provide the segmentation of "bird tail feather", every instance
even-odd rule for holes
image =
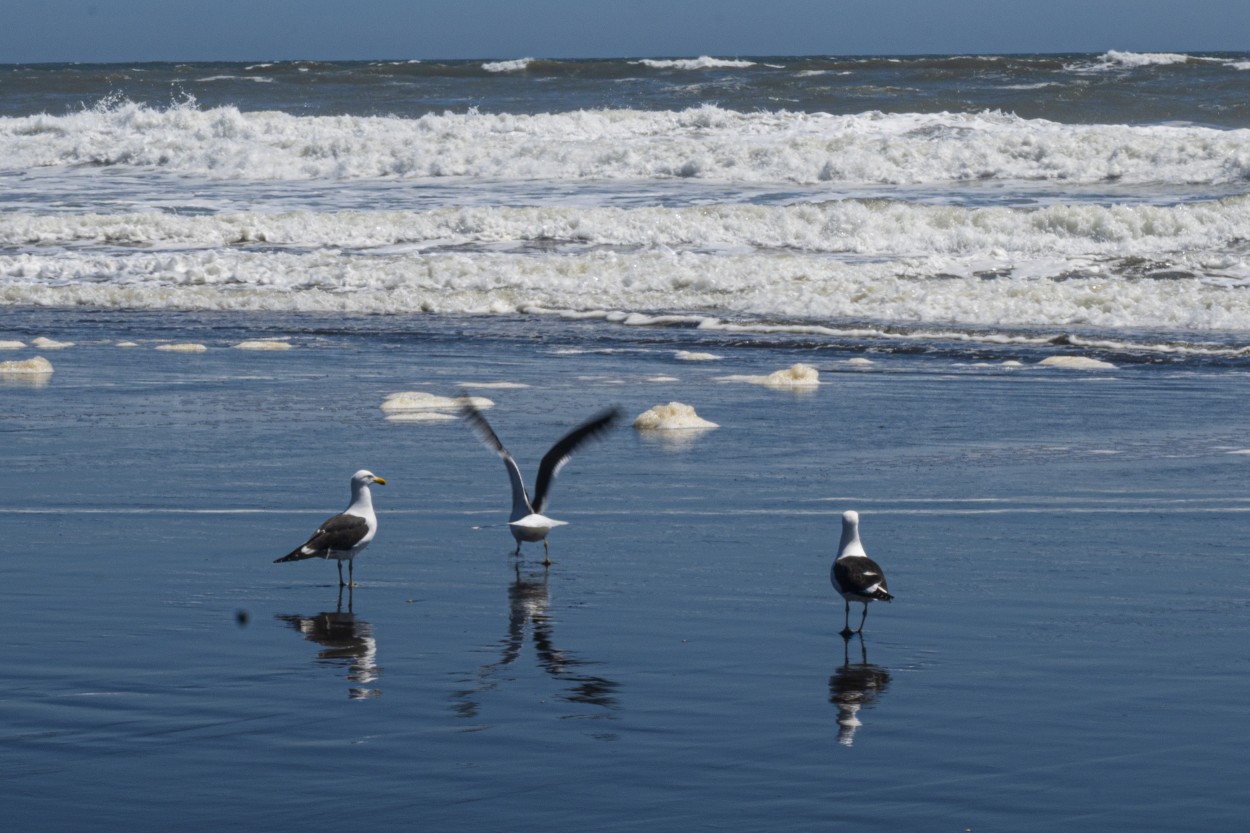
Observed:
[[[281,563],[291,561],[296,561],[316,557],[319,553],[314,550],[307,550],[301,547],[282,557],[275,559],[274,563]]]

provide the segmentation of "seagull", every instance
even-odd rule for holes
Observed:
[[[277,559],[273,563],[279,563],[313,558],[334,559],[338,560],[339,588],[345,586],[342,576],[342,561],[347,560],[349,564],[349,578],[347,586],[353,586],[354,557],[366,548],[373,538],[377,530],[377,519],[373,509],[370,488],[370,484],[386,485],[386,481],[363,468],[351,477],[351,502],[343,512],[327,519],[305,543],[287,555]]]
[[[502,458],[510,479],[512,492],[512,508],[509,524],[510,530],[517,543],[515,554],[519,554],[522,542],[543,542],[545,554],[544,565],[550,565],[547,535],[552,528],[568,523],[549,518],[542,514],[547,504],[548,493],[555,477],[579,446],[607,431],[623,414],[618,407],[609,408],[595,415],[568,433],[553,445],[540,462],[532,500],[526,489],[519,466],[498,438],[481,412],[474,406],[470,397],[462,395],[461,415],[484,445]]]
[[[834,588],[846,601],[844,628],[840,634],[848,639],[852,633],[862,633],[869,602],[877,600],[889,602],[894,598],[888,591],[888,584],[880,566],[866,555],[858,535],[859,514],[851,509],[842,515],[842,531],[838,555],[831,568],[831,581]],[[849,606],[852,601],[860,602],[865,606],[858,630],[853,632],[849,627]]]

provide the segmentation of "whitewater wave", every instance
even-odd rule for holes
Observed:
[[[371,313],[517,313],[535,309],[656,311],[723,317],[737,315],[829,322],[864,322],[1033,328],[1040,326],[1178,330],[1190,332],[1250,330],[1250,273],[1220,278],[1176,273],[1127,279],[1113,271],[1119,264],[1040,259],[1003,273],[993,258],[982,256],[914,258],[895,261],[835,259],[819,255],[723,255],[663,252],[593,252],[574,257],[536,257],[514,254],[416,253],[363,257],[332,250],[309,252],[218,250],[171,252],[0,255],[0,304],[155,309],[335,311]]]
[[[486,62],[482,64],[482,69],[487,72],[496,73],[515,72],[524,71],[536,60],[531,57],[493,62]]]
[[[747,60],[735,59],[720,59],[707,56],[702,56],[692,59],[641,59],[633,63],[656,69],[701,70],[706,69],[737,68],[745,68],[755,66],[756,62]]]
[[[1077,185],[1090,183],[1220,185],[1250,180],[1250,130],[1221,130],[1192,126],[1069,125],[999,113],[882,114],[835,115],[782,112],[736,112],[709,105],[681,111],[590,110],[534,115],[447,113],[411,118],[347,116],[302,117],[274,111],[243,112],[234,107],[201,109],[191,103],[159,110],[129,102],[114,102],[75,114],[0,118],[0,170],[59,169],[161,171],[218,180],[309,180],[461,178],[505,180],[596,181],[695,179],[730,183],[859,184],[905,185],[1001,181],[1047,182]]]
[[[931,205],[876,199],[778,205],[723,204],[692,207],[476,206],[418,211],[293,211],[190,215],[158,211],[112,214],[46,214],[15,212],[0,215],[0,249],[109,247],[157,249],[237,247],[411,251],[444,250],[578,252],[600,249],[782,254],[800,252],[887,258],[982,255],[1008,268],[1027,258],[1138,258],[1170,263],[1173,268],[1246,271],[1250,247],[1250,196],[1172,205],[1074,203],[1027,207]]]
[[[1163,66],[1187,63],[1196,59],[1189,55],[1182,53],[1140,53],[1124,51],[1111,50],[1102,55],[1102,60],[1105,64],[1126,67]]]

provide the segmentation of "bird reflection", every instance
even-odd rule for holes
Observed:
[[[527,629],[530,634],[540,668],[553,679],[566,686],[559,696],[563,701],[614,710],[619,708],[616,693],[620,684],[601,676],[582,673],[582,669],[592,663],[556,647],[553,640],[552,622],[548,615],[550,600],[548,586],[548,570],[544,567],[541,574],[522,574],[520,563],[515,563],[515,580],[508,587],[509,617],[507,636],[499,642],[501,655],[498,661],[483,665],[476,673],[474,686],[456,693],[458,715],[468,718],[476,717],[480,709],[480,694],[499,688],[498,676],[522,655]]]
[[[296,614],[279,614],[274,617],[287,623],[304,635],[305,640],[324,646],[317,656],[317,663],[347,668],[347,680],[359,684],[349,689],[349,699],[364,699],[381,695],[380,689],[366,687],[378,679],[382,671],[377,662],[377,646],[372,625],[356,616],[352,609],[352,594],[349,589],[347,611],[343,611],[343,591],[340,587],[337,608],[333,611],[322,612],[312,616],[303,616]]]
[[[853,745],[855,732],[862,724],[857,715],[862,707],[873,705],[889,684],[890,674],[887,669],[868,662],[866,648],[860,634],[860,663],[850,664],[850,639],[844,640],[844,662],[829,679],[830,702],[836,706],[838,713],[837,720],[839,725],[838,744],[849,747]]]

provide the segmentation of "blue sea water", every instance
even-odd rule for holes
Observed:
[[[1247,55],[1106,54],[1085,56],[4,67],[0,86],[0,345],[0,363],[46,357],[51,375],[0,370],[0,516],[9,630],[0,686],[0,774],[9,822],[23,829],[219,830],[224,824],[280,830],[351,826],[537,830],[1239,829],[1250,799],[1237,777],[1247,740],[1246,440],[1247,336],[1245,192]],[[659,403],[688,402],[720,429],[656,434],[624,428],[573,458],[554,484],[550,570],[534,544],[512,557],[506,473],[460,422],[395,420],[382,403],[403,390],[450,396],[463,386],[496,402],[485,414],[530,477],[550,442],[589,413],[618,402],[630,418]],[[374,494],[381,529],[344,594],[329,563],[271,564],[347,501],[347,478],[365,466],[388,479]],[[842,604],[827,581],[841,512],[852,507],[897,599],[871,609],[862,638],[841,639]],[[820,371],[819,387],[785,391],[745,381],[802,362]],[[238,349],[260,338],[283,340],[287,351]]]

